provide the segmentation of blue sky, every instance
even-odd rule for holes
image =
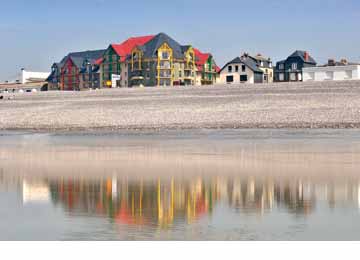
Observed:
[[[212,52],[219,66],[246,51],[254,54],[259,53],[269,56],[275,61],[284,58],[297,49],[309,50],[311,54],[318,62],[323,63],[329,58],[340,58],[345,57],[353,61],[360,61],[360,0],[354,0],[267,0],[246,1],[238,0],[210,1],[198,0],[146,1],[140,0],[132,1],[110,0],[3,0],[1,4],[0,27],[0,80],[11,79],[23,66],[29,70],[42,71],[48,70],[52,63],[59,60],[70,51],[106,48],[109,43],[122,41],[130,36],[153,34],[164,32],[183,44],[191,44],[205,51]]]

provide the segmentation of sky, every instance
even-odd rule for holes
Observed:
[[[119,43],[129,37],[164,32],[182,44],[190,44],[205,52],[211,52],[220,67],[230,60],[246,52],[253,54],[261,53],[272,58],[274,62],[285,58],[297,49],[306,50],[320,63],[324,63],[330,58],[347,58],[348,60],[360,62],[360,0],[258,0],[254,1],[232,0],[216,1],[206,0],[150,0],[123,1],[118,0],[1,0],[0,7],[0,81],[12,79],[23,68],[33,71],[50,71],[51,64],[58,61],[69,52],[107,48],[110,43]]]

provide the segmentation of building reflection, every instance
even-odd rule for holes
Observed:
[[[316,183],[299,179],[289,180],[266,178],[256,179],[255,177],[207,178],[160,178],[152,180],[130,180],[124,177],[113,177],[101,179],[75,178],[64,178],[56,179],[48,178],[34,179],[19,178],[17,187],[22,190],[24,201],[38,200],[42,201],[49,200],[56,206],[62,207],[68,214],[75,215],[100,216],[108,219],[112,222],[121,225],[150,225],[165,229],[170,228],[180,222],[191,224],[202,218],[210,217],[219,206],[224,206],[238,214],[250,214],[265,215],[275,208],[285,210],[295,216],[306,216],[312,214],[319,202],[324,203],[330,208],[349,205],[359,207],[360,199],[360,186],[358,181]],[[0,179],[0,188],[6,186],[7,178],[3,174]],[[13,186],[16,181],[12,178],[8,180]]]

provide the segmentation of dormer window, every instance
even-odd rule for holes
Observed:
[[[169,59],[169,53],[167,51],[163,51],[162,54],[162,59]]]

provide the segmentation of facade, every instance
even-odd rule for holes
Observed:
[[[54,63],[51,68],[51,72],[49,76],[46,80],[48,83],[48,90],[60,90],[60,86],[61,68],[61,63]]]
[[[273,66],[271,58],[269,58],[265,57],[260,54],[258,54],[255,56],[250,56],[250,55],[246,53],[242,56],[252,59],[257,65],[259,69],[263,71],[263,83],[272,83],[273,81],[274,74],[273,70]]]
[[[59,62],[52,65],[50,76],[47,79],[49,90],[79,90],[93,88],[118,87],[149,86],[203,85],[211,84],[215,84],[219,77],[219,67],[217,66],[213,57],[210,53],[203,53],[189,45],[182,45],[164,33],[160,33],[154,36],[152,35],[137,37],[132,37],[128,39],[120,44],[111,44],[104,50],[87,51],[70,53]]]
[[[259,83],[264,83],[264,71],[259,67],[257,63],[254,59],[247,55],[240,56],[242,57],[237,57],[231,61],[226,64],[220,71],[220,83],[225,84],[233,84],[246,83],[250,84]]]
[[[194,51],[196,59],[195,63],[196,65],[196,74],[195,85],[211,85],[216,84],[217,80],[218,82],[219,76],[220,68],[217,66],[213,57],[210,53],[203,53],[199,50],[194,48]]]
[[[186,78],[187,82],[195,82],[195,57],[193,49],[191,46],[183,46],[164,33],[160,33],[148,42],[141,46],[137,46],[132,50],[131,55],[128,60],[129,86],[166,86],[181,85],[185,84],[185,69],[187,73]]]
[[[339,62],[335,62],[334,60],[329,60],[327,64],[323,66],[312,67],[304,68],[303,71],[303,81],[326,81],[333,80],[331,81],[344,80],[360,80],[360,64],[354,63],[349,63],[344,59]]]
[[[303,68],[313,67],[317,64],[315,60],[311,57],[307,51],[301,51],[297,50],[292,54],[285,60],[277,62],[274,74],[274,81],[278,82],[303,81]]]
[[[216,80],[216,65],[211,55],[206,59],[202,60],[199,56],[193,47],[189,45],[181,45],[169,36],[163,33],[159,33],[144,45],[139,45],[134,48],[127,60],[128,66],[128,76],[129,86],[163,86],[213,84]],[[200,77],[199,81],[196,80]]]
[[[136,37],[132,37],[128,39],[120,44],[111,44],[107,49],[104,54],[102,58],[100,67],[101,71],[101,83],[102,87],[114,87],[114,76],[118,79],[115,83],[115,87],[128,87],[128,77],[127,72],[128,70],[126,61],[127,57],[131,54],[132,49],[136,46],[143,45],[152,39],[154,36],[150,35],[148,36]]]
[[[94,51],[90,51],[78,52],[70,53],[66,56],[58,63],[54,63],[52,66],[52,71],[50,75],[47,79],[48,85],[48,90],[79,90],[93,88],[100,88],[100,60],[105,50],[96,50]]]

